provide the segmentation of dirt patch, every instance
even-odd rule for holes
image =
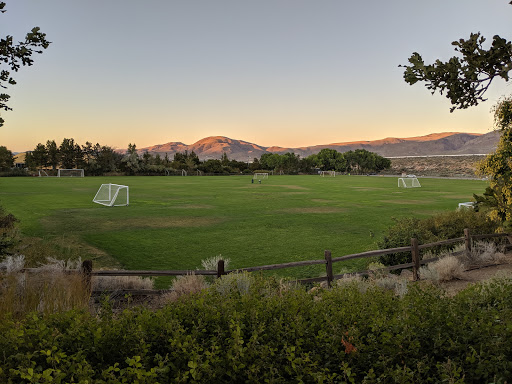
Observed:
[[[294,185],[271,185],[275,187],[280,187],[289,189],[298,190],[308,190],[310,189],[302,186]]]
[[[387,188],[373,187],[360,187],[354,186],[349,188],[354,189],[360,191],[366,191],[383,190],[388,190]]]
[[[168,208],[185,209],[210,209],[214,208],[213,206],[204,204],[186,204],[184,205],[178,205],[170,207]]]
[[[344,208],[332,207],[307,207],[303,208],[292,208],[281,210],[280,211],[280,212],[291,213],[306,213],[304,214],[317,213],[321,214],[328,213],[338,213],[347,211],[348,210]]]
[[[224,220],[219,218],[203,217],[170,216],[168,217],[152,217],[126,218],[115,220],[101,220],[97,218],[81,218],[78,222],[71,217],[59,217],[58,222],[54,217],[41,219],[42,224],[47,230],[58,233],[62,228],[66,228],[68,234],[75,232],[89,232],[136,229],[149,228],[197,227],[216,225]]]
[[[465,289],[472,284],[473,284],[489,280],[496,277],[503,277],[507,276],[512,277],[512,254],[508,254],[506,259],[502,264],[496,265],[490,265],[465,271],[463,275],[462,279],[444,282],[439,285],[446,291],[448,295],[453,295]]]
[[[432,204],[428,201],[420,200],[379,200],[379,202],[389,204],[409,205],[428,205]]]
[[[124,219],[120,222],[113,223],[108,221],[105,230],[114,229],[118,227],[125,229],[136,228],[161,228],[184,227],[198,227],[209,226],[220,223],[223,220],[219,219],[206,217],[153,217],[151,218],[130,218]]]

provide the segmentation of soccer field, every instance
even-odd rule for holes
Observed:
[[[455,210],[459,202],[470,201],[473,193],[482,193],[487,182],[472,180],[420,179],[422,188],[397,188],[397,178],[372,176],[341,176],[333,178],[324,178],[317,176],[272,176],[260,183],[252,183],[250,176],[177,177],[96,177],[74,178],[0,178],[0,205],[20,219],[20,228],[27,237],[60,238],[94,255],[108,255],[98,259],[98,265],[114,259],[123,267],[129,269],[200,269],[202,260],[219,254],[231,260],[230,269],[244,267],[304,260],[321,259],[325,249],[331,250],[333,257],[375,249],[377,242],[394,217],[412,216],[423,217],[437,212]],[[91,202],[102,182],[128,185],[130,189],[130,205],[125,207],[106,207]],[[311,277],[323,269],[314,267],[284,270],[278,273],[295,277]]]

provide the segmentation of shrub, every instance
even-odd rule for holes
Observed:
[[[477,266],[487,264],[498,264],[505,260],[506,256],[499,247],[493,242],[478,241],[473,243],[472,248],[470,252],[464,252],[460,257],[466,265],[471,266]]]
[[[435,262],[429,264],[427,268],[428,269],[435,272],[430,274],[435,276],[437,273],[437,281],[449,281],[455,279],[460,279],[463,277],[463,273],[465,269],[464,265],[459,259],[454,256],[446,256],[441,258]]]
[[[410,284],[407,292],[399,296],[368,281],[363,291],[358,284],[344,284],[332,289],[318,289],[312,294],[302,287],[289,287],[278,294],[279,282],[253,276],[249,291],[241,296],[236,288],[224,294],[218,291],[216,284],[196,295],[187,296],[160,310],[152,311],[141,308],[132,308],[114,315],[96,316],[84,311],[75,310],[46,316],[32,314],[19,321],[7,318],[0,319],[0,382],[78,382],[101,383],[128,382],[151,383],[159,382],[234,383],[285,382],[420,383],[463,382],[472,383],[509,382],[512,377],[512,344],[512,283],[510,279],[501,279],[485,284],[476,285],[454,297],[446,297],[441,290],[429,284]]]
[[[494,233],[498,227],[496,223],[490,220],[484,213],[471,210],[456,210],[456,211],[438,214],[424,219],[410,218],[395,219],[395,224],[390,227],[378,245],[381,249],[409,246],[411,245],[411,238],[417,238],[420,244],[429,243],[463,236],[465,228],[469,228],[472,234],[479,234]],[[384,265],[396,265],[411,262],[411,252],[405,252],[399,253],[384,255],[379,258]],[[432,251],[435,255],[447,249],[453,249],[453,245],[435,247]]]
[[[222,255],[217,255],[219,256],[215,256],[202,260],[201,263],[204,270],[217,270],[219,260],[224,260],[224,269],[226,270],[230,269],[228,268],[229,266],[230,260],[231,259],[222,257]]]
[[[190,274],[191,275],[179,276],[174,280],[172,287],[172,291],[163,295],[160,300],[161,304],[164,304],[170,301],[175,301],[180,297],[198,293],[205,289],[209,286],[204,276],[200,275]]]
[[[440,277],[438,272],[437,269],[431,267],[431,265],[428,265],[420,267],[419,271],[419,275],[421,279],[426,280],[433,281],[431,282],[437,283],[440,281]]]
[[[215,281],[214,287],[220,294],[225,295],[235,292],[242,295],[249,293],[250,288],[254,281],[254,276],[248,272],[242,271],[244,272],[235,272],[224,275],[220,278]]]
[[[0,260],[3,255],[7,254],[12,246],[17,242],[18,238],[18,233],[16,225],[17,219],[11,214],[7,214],[0,206]]]

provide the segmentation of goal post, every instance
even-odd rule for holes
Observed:
[[[129,187],[125,185],[111,184],[102,184],[98,190],[93,200],[94,203],[96,203],[107,206],[125,206],[129,205]]]
[[[58,177],[84,177],[84,170],[82,169],[58,169],[57,176]]]
[[[321,177],[334,177],[336,176],[336,172],[334,171],[321,171],[320,174]]]
[[[38,171],[38,176],[41,177],[49,177],[48,173],[44,170],[42,169]]]
[[[269,174],[267,173],[254,173],[253,178],[254,179],[268,179]]]
[[[417,178],[415,177],[405,177],[403,178],[398,178],[398,187],[401,188],[408,188],[421,187],[421,185]]]

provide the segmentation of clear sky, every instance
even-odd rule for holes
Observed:
[[[34,66],[22,68],[15,77],[19,84],[8,89],[14,111],[1,113],[7,123],[0,130],[0,143],[13,151],[33,149],[37,143],[54,138],[59,145],[65,136],[83,144],[87,141],[122,148],[134,142],[138,148],[175,141],[191,144],[204,137],[220,135],[268,146],[274,145],[291,147],[390,137],[407,137],[450,131],[487,133],[492,127],[491,106],[501,95],[512,93],[512,86],[502,81],[495,83],[488,95],[489,101],[476,108],[449,113],[449,101],[441,95],[432,96],[423,85],[410,86],[403,81],[400,64],[406,64],[411,52],[418,51],[429,63],[437,58],[446,59],[454,54],[451,42],[480,30],[490,41],[495,33],[512,40],[512,7],[507,0],[392,0],[388,1],[296,0],[5,0],[7,13],[0,15],[0,36],[11,35],[18,41],[34,26],[39,26],[52,43],[44,53],[36,56]]]

